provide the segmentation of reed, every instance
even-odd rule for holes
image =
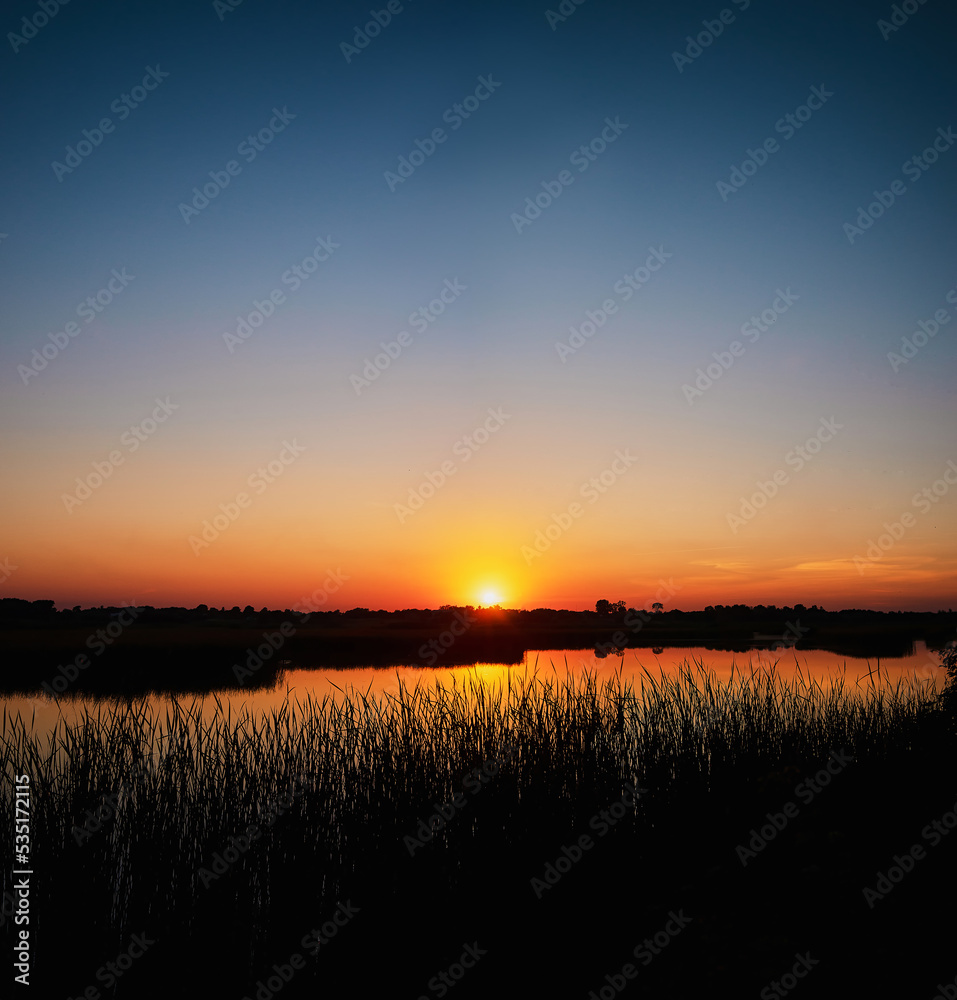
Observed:
[[[674,675],[644,673],[638,681],[537,668],[491,687],[473,676],[449,685],[401,682],[395,696],[348,690],[334,697],[291,698],[275,712],[235,711],[218,700],[171,701],[161,710],[142,702],[104,704],[41,735],[27,719],[2,713],[0,759],[5,776],[0,825],[12,829],[11,777],[24,772],[31,776],[33,840],[44,857],[34,882],[41,926],[57,927],[54,901],[81,898],[90,925],[112,928],[116,937],[148,925],[156,935],[209,933],[210,926],[222,927],[250,972],[275,946],[277,930],[334,908],[338,900],[364,892],[384,897],[410,884],[455,886],[470,881],[468,857],[491,851],[516,867],[547,856],[544,846],[573,840],[596,810],[620,797],[626,781],[645,789],[631,818],[634,843],[681,823],[683,804],[722,788],[742,790],[783,769],[815,766],[837,747],[872,765],[910,752],[925,733],[945,724],[938,693],[873,675],[864,685],[839,677],[825,684],[799,673],[787,681],[773,670],[740,671],[723,681],[700,663],[683,663]],[[463,778],[489,760],[501,765],[443,832],[409,858],[403,842],[435,808],[463,790]],[[82,832],[84,817],[120,788],[115,808],[97,830]],[[747,830],[756,798],[739,798],[741,829]],[[394,873],[404,863],[415,866],[413,883]],[[244,850],[236,846],[252,828],[260,833]],[[225,872],[214,872],[215,857],[228,854]]]

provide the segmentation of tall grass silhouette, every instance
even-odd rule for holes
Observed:
[[[937,691],[873,675],[863,683],[780,677],[773,669],[741,671],[722,681],[701,663],[684,663],[672,675],[643,673],[635,681],[537,668],[491,686],[473,676],[447,683],[399,684],[398,693],[378,697],[354,689],[320,699],[290,695],[281,708],[264,713],[207,699],[157,709],[144,702],[102,704],[41,734],[30,720],[4,712],[0,724],[0,759],[5,775],[0,826],[13,829],[12,776],[26,772],[31,778],[37,871],[33,881],[39,929],[62,934],[68,900],[82,899],[84,921],[70,928],[71,946],[102,953],[107,930],[117,942],[131,930],[205,940],[216,954],[228,954],[239,981],[275,952],[276,941],[350,897],[365,904],[435,888],[475,887],[472,860],[496,858],[521,882],[554,846],[578,836],[596,810],[620,798],[627,781],[645,788],[630,819],[634,842],[689,822],[699,798],[726,788],[732,823],[746,831],[753,821],[754,788],[781,769],[814,766],[839,747],[872,766],[910,750],[922,730],[941,724],[942,710]],[[501,762],[494,778],[412,858],[402,842],[440,804],[462,790],[463,775],[491,760]],[[88,810],[122,786],[118,807],[90,836],[76,835]]]

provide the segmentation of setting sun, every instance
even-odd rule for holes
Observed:
[[[493,605],[500,604],[502,600],[502,596],[501,593],[493,589],[489,588],[482,591],[480,600],[482,605],[490,606]]]

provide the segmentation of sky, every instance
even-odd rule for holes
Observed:
[[[954,13],[944,4],[829,3],[695,2],[628,7],[608,2],[317,4],[255,0],[73,4],[15,2],[1,15],[5,150],[0,173],[0,420],[4,473],[0,488],[0,595],[78,604],[400,608],[499,602],[510,607],[591,608],[598,598],[687,609],[730,603],[935,610],[955,604],[957,456],[953,386],[957,301]]]

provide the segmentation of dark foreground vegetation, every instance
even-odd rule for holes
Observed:
[[[436,610],[372,611],[361,607],[343,612],[198,608],[107,607],[56,611],[52,601],[0,600],[0,691],[47,690],[57,673],[68,678],[70,692],[80,694],[137,694],[152,691],[209,692],[225,688],[272,686],[282,665],[326,669],[403,665],[445,667],[487,662],[521,664],[527,650],[595,648],[600,656],[631,647],[696,646],[744,653],[759,648],[825,649],[847,656],[875,658],[908,656],[917,640],[940,646],[957,632],[957,613],[878,612],[863,610],[825,611],[817,607],[714,606],[700,611],[647,611],[599,600],[597,611],[516,610],[445,606]],[[243,675],[239,670],[267,642],[261,668]]]
[[[30,903],[34,996],[79,998],[89,986],[110,998],[435,997],[767,997],[797,994],[818,997],[928,997],[955,978],[953,896],[957,854],[954,718],[950,702],[916,687],[818,685],[753,673],[724,685],[698,665],[639,685],[546,673],[513,678],[508,689],[420,687],[378,702],[361,695],[291,704],[270,715],[236,717],[212,704],[178,704],[161,716],[133,702],[58,727],[51,739],[29,734],[29,722],[3,716],[0,755],[4,776],[0,829],[13,830],[13,776],[30,776],[34,872]],[[10,956],[14,932],[5,895],[3,950]],[[2,867],[4,894],[13,891],[9,856]]]

